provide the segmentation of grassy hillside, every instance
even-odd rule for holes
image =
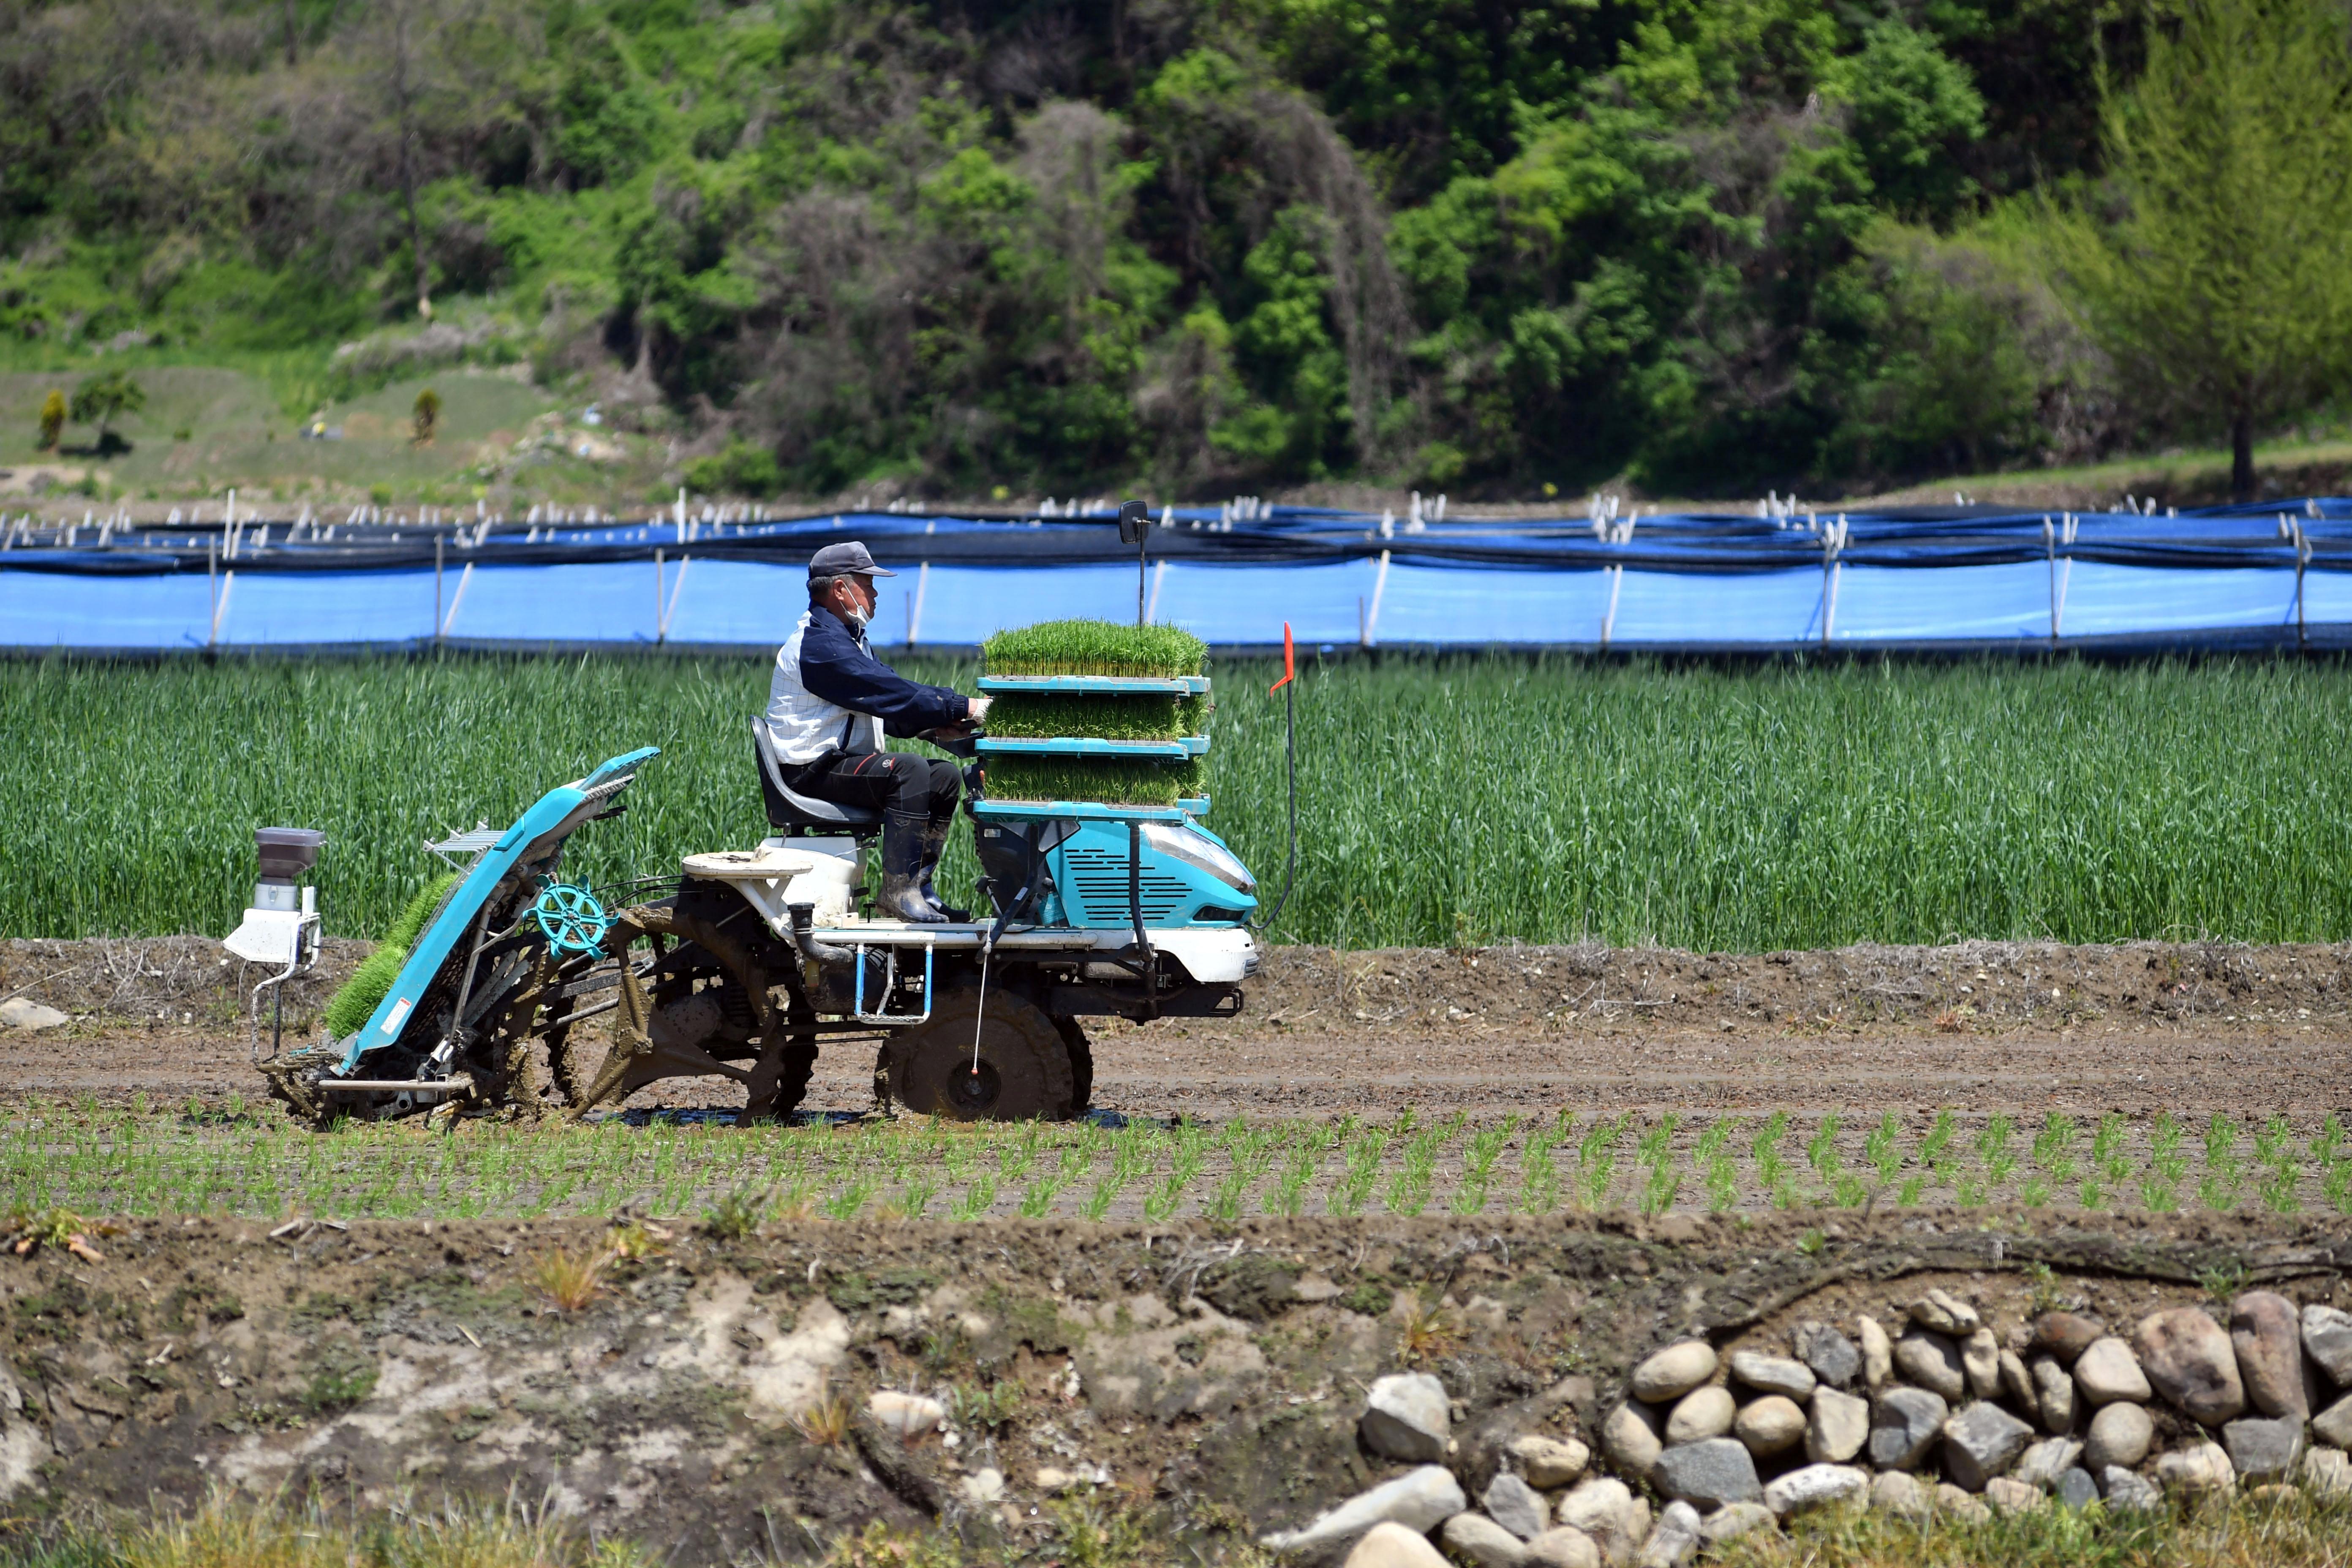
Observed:
[[[86,431],[70,434],[53,453],[37,449],[37,420],[42,400],[53,390],[71,391],[79,376],[71,368],[0,374],[0,466],[10,477],[0,488],[28,494],[41,479],[49,491],[150,500],[217,496],[233,488],[250,499],[350,504],[370,499],[454,504],[491,494],[565,500],[638,500],[658,479],[664,455],[650,440],[580,425],[581,409],[522,376],[462,369],[400,379],[338,401],[298,380],[282,389],[264,372],[186,363],[138,364],[130,370],[146,394],[146,406],[110,426],[128,448],[100,455]],[[438,431],[429,446],[415,441],[411,413],[416,395],[429,385],[443,401]],[[306,439],[303,433],[322,421],[333,438]]]
[[[1406,0],[1374,9],[1322,0],[1171,0],[1148,6],[1059,0],[405,0],[359,7],[316,0],[105,0],[0,12],[0,370],[73,379],[128,365],[157,395],[103,480],[129,493],[383,483],[436,493],[702,492],[1220,493],[1349,480],[1528,498],[1624,478],[1658,495],[1844,494],[1946,475],[2090,462],[2163,438],[2216,439],[2163,400],[2162,378],[2119,372],[2045,277],[2047,196],[2105,212],[2097,72],[2126,84],[2141,67],[2142,18],[2113,9],[2011,0],[1851,6],[1822,0]],[[575,475],[510,449],[533,414],[597,404],[612,450]],[[0,394],[0,465],[31,464],[38,379]],[[450,402],[447,433],[424,452],[399,441],[408,400],[429,380]],[[280,457],[293,423],[324,408],[350,432],[338,453]],[[2325,385],[2263,416],[2273,437],[2329,424]],[[185,373],[208,365],[261,384],[203,404]],[[89,468],[61,453],[53,483]]]

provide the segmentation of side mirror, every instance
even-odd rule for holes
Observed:
[[[1150,525],[1150,511],[1147,503],[1139,500],[1128,500],[1121,504],[1118,519],[1121,542],[1129,545],[1139,545],[1145,541]]]

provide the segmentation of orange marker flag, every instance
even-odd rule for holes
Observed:
[[[1295,679],[1295,654],[1291,624],[1285,622],[1283,641],[1285,675],[1282,679],[1269,689],[1269,697]]]

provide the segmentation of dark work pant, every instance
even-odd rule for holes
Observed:
[[[843,805],[902,813],[938,823],[951,821],[960,794],[960,772],[953,763],[905,752],[887,752],[859,754],[835,752],[796,769],[784,769],[786,781],[793,790]]]

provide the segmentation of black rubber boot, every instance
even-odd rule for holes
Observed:
[[[919,889],[926,901],[946,921],[954,923],[969,923],[971,917],[970,910],[948,905],[940,898],[933,885],[933,875],[943,854],[952,825],[950,821],[929,821],[924,828],[922,856],[919,876]]]
[[[921,885],[927,817],[888,810],[885,815],[881,850],[882,881],[875,908],[878,917],[917,923],[944,923],[944,917],[924,895]]]

